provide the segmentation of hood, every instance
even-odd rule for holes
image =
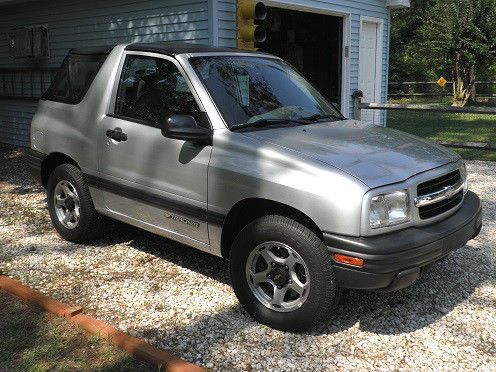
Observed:
[[[270,128],[244,132],[245,135],[274,146],[278,146],[337,168],[353,176],[372,188],[403,181],[417,174],[449,163],[458,161],[460,157],[455,153],[441,146],[406,133],[376,125],[367,124],[352,120],[318,123],[303,126]]]

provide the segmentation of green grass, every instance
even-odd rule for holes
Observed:
[[[465,114],[413,112],[411,111],[390,111],[388,114],[387,126],[396,129],[400,130],[425,138],[436,141],[465,142],[480,142],[496,144],[496,115]],[[496,161],[496,152],[483,150],[454,149],[466,159],[471,160],[485,160]]]
[[[472,149],[456,148],[451,149],[453,150],[460,154],[464,159],[469,160],[479,160],[492,161],[496,161],[496,151],[478,150]]]
[[[46,313],[0,290],[0,354],[0,371],[20,371],[27,372],[62,371],[158,371],[158,368],[154,368],[138,361],[125,352],[94,336],[89,336],[69,323],[65,320]]]

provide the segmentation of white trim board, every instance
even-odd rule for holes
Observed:
[[[377,102],[381,102],[382,98],[382,89],[383,67],[384,38],[384,19],[372,17],[365,16],[361,16],[360,20],[359,43],[361,39],[363,27],[363,23],[375,23],[377,26],[377,44],[375,66],[375,92],[374,92]],[[380,123],[380,111],[376,110],[378,111],[374,111],[374,123]],[[359,72],[360,70],[360,63],[363,63],[363,59],[359,52]],[[360,52],[360,45],[359,50]]]

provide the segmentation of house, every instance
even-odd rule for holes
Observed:
[[[235,2],[251,0],[84,0],[0,0],[0,142],[20,146],[28,146],[30,121],[35,110],[37,100],[48,86],[56,68],[60,65],[67,52],[71,48],[143,41],[178,40],[221,46],[236,47],[239,43],[239,4]],[[329,99],[339,105],[346,116],[352,117],[352,93],[359,88],[364,92],[366,101],[385,101],[387,96],[390,14],[394,9],[409,6],[409,0],[269,0],[264,3],[267,10],[267,18],[255,22],[264,26],[266,36],[262,42],[254,43],[255,47],[283,57],[297,67]],[[380,125],[385,118],[377,113],[364,113],[363,117]]]

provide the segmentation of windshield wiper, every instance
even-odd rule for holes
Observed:
[[[325,119],[332,119],[343,120],[345,119],[343,116],[335,114],[321,115],[323,114],[316,114],[306,117],[299,118],[299,120],[304,120],[308,121],[313,122]]]
[[[260,119],[253,122],[249,122],[245,123],[237,124],[230,126],[230,129],[234,131],[240,129],[253,127],[258,128],[266,127],[270,125],[276,125],[280,124],[281,125],[293,123],[302,124],[308,124],[308,120],[296,119],[278,119],[274,118],[270,119],[264,118],[266,119]]]

